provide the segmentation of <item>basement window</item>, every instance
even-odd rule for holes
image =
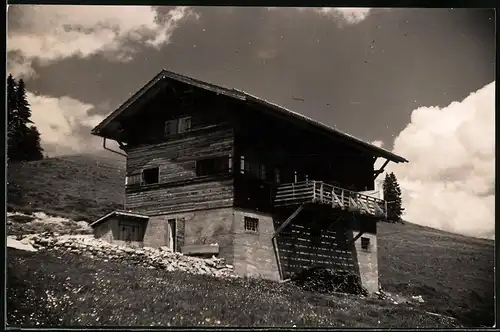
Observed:
[[[258,232],[259,219],[251,217],[245,216],[244,219],[244,225],[245,231],[256,232]]]
[[[229,173],[232,167],[232,160],[228,155],[223,157],[209,158],[208,159],[198,160],[196,163],[196,176],[202,176],[213,175]]]
[[[361,237],[361,248],[365,250],[368,250],[369,248],[370,243],[370,239],[366,237]]]
[[[159,183],[159,167],[153,167],[155,168],[150,168],[142,170],[142,185],[146,185]]]

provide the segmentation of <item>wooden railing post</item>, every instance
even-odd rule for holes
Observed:
[[[312,181],[313,185],[313,201],[316,201],[316,181],[314,180]]]
[[[320,198],[319,198],[322,203],[324,200],[324,196],[323,192],[324,186],[324,182],[320,182]]]

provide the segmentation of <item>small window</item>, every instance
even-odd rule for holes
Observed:
[[[224,156],[226,157],[221,157],[198,160],[196,163],[196,175],[199,176],[213,175],[220,174],[229,173],[231,168],[230,166],[231,160],[228,156]]]
[[[261,164],[259,166],[259,178],[265,180],[266,178],[266,169],[265,165]]]
[[[258,228],[259,220],[256,218],[249,217],[245,216],[244,219],[244,223],[245,231],[256,232],[258,232]]]
[[[244,156],[241,156],[240,159],[240,173],[243,174],[244,174],[245,170],[245,161]]]
[[[278,185],[281,181],[281,176],[280,169],[276,168],[275,171],[275,181]]]
[[[361,237],[361,248],[365,250],[368,250],[369,248],[370,243],[370,239],[366,237]]]
[[[168,135],[173,135],[182,133],[187,132],[191,130],[191,117],[181,117],[183,118],[176,119],[172,119],[165,122],[165,135],[170,136]]]
[[[240,159],[240,173],[243,174],[247,174],[263,180],[267,179],[267,170],[265,166],[265,165],[258,163],[258,162],[245,160],[245,156],[241,156]]]
[[[157,167],[154,168],[144,169],[142,173],[142,184],[145,185],[154,184],[159,183],[159,168]]]
[[[170,135],[175,135],[177,132],[178,123],[177,119],[173,119],[165,122],[165,135],[169,136]]]

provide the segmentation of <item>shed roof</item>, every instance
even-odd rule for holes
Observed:
[[[94,128],[91,133],[98,136],[110,138],[106,135],[105,130],[120,115],[135,103],[144,98],[150,91],[155,90],[165,79],[169,79],[177,81],[219,94],[225,95],[232,98],[262,106],[273,115],[282,115],[289,119],[293,119],[310,124],[317,130],[328,134],[337,138],[342,138],[351,143],[359,147],[369,151],[375,156],[385,158],[396,163],[409,161],[404,158],[399,156],[385,149],[376,146],[320,122],[258,97],[237,89],[231,89],[217,85],[202,81],[163,69],[151,80]]]
[[[128,211],[115,210],[98,219],[89,225],[94,228],[96,225],[105,221],[114,216],[122,215],[123,216],[145,220],[149,220],[149,216],[139,214]]]

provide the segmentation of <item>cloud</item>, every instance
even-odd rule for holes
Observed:
[[[355,24],[360,22],[364,20],[368,16],[370,12],[370,8],[351,8],[347,7],[337,8],[324,7],[322,8],[311,8],[318,13],[327,16],[338,18],[340,18],[347,23],[351,24]]]
[[[420,107],[412,112],[411,122],[395,139],[393,152],[408,159],[411,163],[388,166],[387,171],[394,171],[399,180],[403,195],[403,203],[406,210],[405,219],[411,222],[476,237],[493,238],[495,226],[494,188],[495,184],[495,81],[466,97],[462,102],[454,102],[444,108],[434,107]]]
[[[41,65],[46,65],[62,59],[74,56],[84,58],[101,53],[110,60],[117,61],[129,61],[137,51],[138,46],[147,46],[157,48],[169,43],[173,32],[180,23],[191,17],[199,17],[188,7],[174,7],[167,12],[165,16],[159,16],[155,8],[148,6],[79,6],[71,5],[49,6],[36,5],[32,6],[11,6],[10,11],[17,10],[16,19],[9,20],[9,28],[7,46],[10,58],[8,62],[9,70],[17,76],[33,74],[32,65],[35,61]]]
[[[376,141],[371,142],[371,144],[380,148],[384,147],[383,146],[383,142],[379,140],[374,140]]]
[[[91,114],[94,106],[66,96],[59,98],[34,94],[27,91],[27,97],[32,109],[32,120],[41,134],[42,146],[49,157],[74,153],[93,152],[100,148],[102,141],[96,137],[90,136],[90,130],[96,125],[103,120],[103,116]]]
[[[332,18],[337,19],[340,23],[355,24],[360,22],[367,18],[371,11],[371,8],[340,7],[299,7],[295,9],[301,12],[314,12],[321,15]],[[276,10],[283,7],[268,7],[268,11]]]

